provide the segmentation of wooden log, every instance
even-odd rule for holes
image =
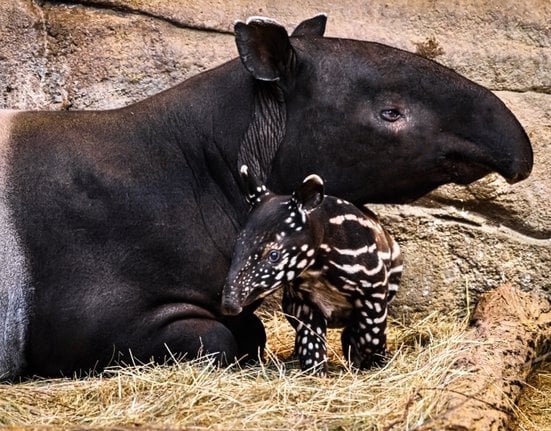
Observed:
[[[441,406],[444,413],[422,428],[434,430],[506,430],[514,416],[514,409],[526,379],[530,372],[534,363],[539,361],[550,350],[551,332],[551,304],[548,299],[536,294],[522,292],[510,284],[505,284],[482,296],[474,312],[471,327],[468,334],[465,353],[457,360],[453,374],[457,376],[457,370],[464,371],[443,389],[445,394]]]

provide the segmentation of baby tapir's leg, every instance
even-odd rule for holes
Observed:
[[[355,308],[350,322],[344,330],[341,337],[343,352],[353,366],[362,369],[368,368],[374,365],[381,364],[385,358],[386,342],[387,294],[381,292],[356,298],[355,303]]]
[[[394,298],[398,290],[403,270],[403,258],[398,244],[385,230],[385,233],[387,240],[390,245],[390,261],[385,261],[388,271],[388,295],[387,302],[390,303]]]
[[[288,320],[296,331],[295,346],[294,353],[298,356],[300,364],[302,370],[312,370],[315,374],[324,375],[327,373],[327,350],[326,339],[327,321],[321,312],[314,306],[304,300],[301,295],[294,292],[287,288],[285,288],[283,296],[282,308]]]

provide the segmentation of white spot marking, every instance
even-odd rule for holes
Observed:
[[[297,265],[297,268],[300,269],[301,269],[305,268],[308,262],[306,259],[301,260]]]

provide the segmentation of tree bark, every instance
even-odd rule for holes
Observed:
[[[551,304],[548,299],[540,295],[522,292],[510,284],[505,284],[482,296],[474,312],[471,327],[468,334],[465,353],[456,362],[454,371],[464,371],[445,387],[442,408],[445,413],[437,418],[424,429],[434,430],[506,430],[514,416],[514,408],[526,379],[534,365],[549,351],[551,338]]]

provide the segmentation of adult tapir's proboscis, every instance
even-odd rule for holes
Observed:
[[[526,134],[512,113],[489,91],[430,60],[377,43],[323,37],[326,16],[318,16],[300,24],[289,38],[284,28],[271,21],[259,18],[234,25],[239,58],[200,74],[171,89],[123,109],[104,111],[25,112],[7,111],[0,113],[0,318],[3,330],[0,340],[0,374],[6,378],[28,375],[53,376],[91,369],[100,370],[114,360],[162,361],[169,355],[194,357],[199,353],[211,353],[224,361],[247,355],[256,357],[266,341],[263,327],[250,306],[237,316],[225,317],[220,314],[221,293],[237,231],[246,218],[248,207],[238,196],[238,166],[245,164],[275,192],[286,193],[308,173],[315,172],[326,180],[327,192],[359,204],[370,202],[399,202],[414,199],[447,182],[469,183],[495,170],[513,183],[527,177],[532,167],[532,150]]]

